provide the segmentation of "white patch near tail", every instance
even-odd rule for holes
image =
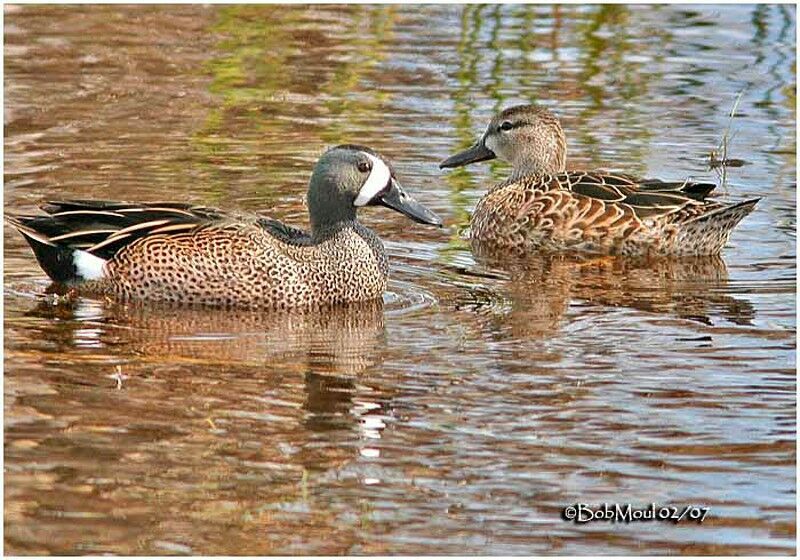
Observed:
[[[80,250],[76,250],[73,255],[73,262],[77,270],[77,274],[84,280],[97,280],[103,278],[105,274],[104,266],[107,261],[88,252]]]
[[[371,160],[373,165],[370,174],[360,190],[354,204],[357,207],[366,205],[379,193],[385,189],[391,178],[391,173],[387,165],[380,159],[366,152],[362,152]]]

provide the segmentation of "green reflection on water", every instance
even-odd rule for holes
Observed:
[[[343,9],[347,15],[341,18],[319,17],[324,8],[304,7],[235,5],[219,8],[216,22],[210,31],[220,37],[205,71],[211,76],[209,92],[219,99],[219,107],[208,112],[204,123],[193,136],[192,145],[198,154],[198,164],[209,179],[209,190],[221,196],[231,176],[231,170],[256,173],[261,180],[255,190],[268,201],[276,194],[273,186],[296,180],[298,156],[311,161],[327,145],[354,141],[354,135],[378,119],[387,100],[387,94],[369,84],[374,67],[386,58],[387,45],[391,40],[397,10],[390,6],[350,6]]]
[[[330,114],[347,118],[330,119],[329,124],[319,132],[322,139],[329,143],[337,143],[348,136],[348,131],[356,126],[357,130],[378,119],[391,96],[379,87],[367,87],[366,83],[375,67],[388,57],[387,48],[393,37],[392,33],[397,17],[396,8],[391,6],[362,6],[355,8],[356,12],[349,24],[345,41],[348,57],[337,66],[331,78],[322,84],[320,90],[324,92],[325,106]]]
[[[480,31],[481,13],[486,7],[479,5],[463,6],[460,21],[460,34],[457,50],[460,63],[456,74],[457,86],[452,95],[455,106],[452,121],[454,130],[458,139],[457,145],[453,148],[453,152],[468,147],[476,140],[474,131],[475,125],[472,114],[477,105],[474,99],[475,90],[479,87],[478,68],[480,58],[479,51],[476,47]],[[467,195],[476,185],[474,175],[467,167],[461,167],[447,173],[444,180],[450,185],[452,214],[461,228],[469,223],[470,216],[468,210],[470,199]],[[455,234],[449,242],[455,248],[461,248],[461,241]]]
[[[631,149],[629,167],[624,171],[641,175],[644,171],[643,160],[647,153],[648,141],[652,135],[648,127],[641,124],[642,112],[631,103],[625,102],[646,97],[648,81],[655,78],[652,70],[647,70],[642,62],[632,62],[631,57],[639,47],[629,38],[634,31],[630,29],[630,7],[622,5],[601,5],[593,8],[579,26],[577,37],[581,52],[580,58],[582,66],[579,81],[590,102],[583,105],[579,121],[582,125],[566,133],[579,139],[589,153],[597,153],[608,135],[598,135],[595,127],[584,125],[593,119],[602,121],[605,113],[615,110],[616,120],[611,120],[607,125],[626,129],[633,137],[640,141],[627,143]]]

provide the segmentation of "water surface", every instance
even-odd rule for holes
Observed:
[[[46,292],[48,282],[21,236],[5,227],[5,552],[12,554],[448,554],[452,553],[511,554],[789,554],[795,551],[795,221],[795,8],[791,6],[69,6],[5,7],[5,212],[32,212],[45,199],[93,197],[147,201],[168,198],[269,214],[299,226],[308,224],[303,197],[312,164],[325,148],[343,142],[367,143],[391,158],[405,187],[447,220],[445,231],[415,225],[396,213],[369,207],[361,216],[386,241],[393,273],[382,305],[357,305],[323,314],[227,312],[131,305],[85,298],[62,303]],[[473,141],[493,111],[518,102],[538,102],[559,112],[568,135],[570,168],[600,167],[665,178],[722,181],[707,159],[730,124],[730,155],[747,163],[728,170],[719,196],[728,201],[765,197],[736,231],[721,258],[651,263],[609,258],[501,260],[473,257],[462,233],[486,186],[503,178],[509,169],[495,162],[442,174],[437,162]],[[696,504],[712,508],[705,523],[573,524],[562,521],[560,510],[573,503]],[[735,119],[727,114],[742,91]]]

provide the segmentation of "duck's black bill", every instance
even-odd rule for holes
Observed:
[[[442,221],[440,217],[417,201],[405,192],[403,188],[393,179],[392,179],[387,190],[377,197],[375,202],[405,215],[417,222],[442,227]]]
[[[469,148],[448,158],[440,163],[440,168],[453,168],[462,166],[473,163],[490,160],[496,158],[496,154],[485,146],[483,140],[479,140],[476,144]]]

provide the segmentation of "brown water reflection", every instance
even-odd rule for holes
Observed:
[[[35,417],[18,414],[27,408],[24,397],[6,418],[9,428],[56,417],[64,403],[81,403],[80,410],[65,419],[69,426],[61,436],[40,441],[16,438],[8,452],[26,451],[38,467],[50,472],[46,465],[61,465],[29,486],[12,471],[5,479],[15,507],[6,509],[8,543],[27,538],[25,518],[32,514],[43,521],[36,534],[59,547],[38,549],[41,554],[66,548],[83,552],[171,552],[168,543],[151,542],[144,550],[132,536],[143,532],[170,533],[206,523],[211,536],[202,548],[209,552],[231,552],[229,537],[213,537],[214,525],[234,514],[243,531],[269,526],[274,515],[263,505],[291,498],[305,512],[308,508],[307,469],[334,468],[351,460],[358,449],[318,444],[330,431],[361,431],[366,438],[381,425],[371,419],[381,412],[383,398],[370,389],[368,369],[380,365],[380,349],[385,343],[383,305],[376,303],[329,309],[322,313],[291,312],[275,314],[163,307],[123,306],[81,299],[65,304],[40,303],[25,316],[58,325],[44,336],[66,354],[59,364],[48,364],[43,372],[33,363],[23,387],[7,381],[11,390],[33,389]],[[151,514],[141,501],[170,504],[162,513],[188,515],[188,520],[152,522]],[[289,535],[311,534],[320,527],[311,517],[269,546],[288,546]],[[253,536],[238,543],[237,553],[264,553],[268,544]],[[70,536],[59,534],[64,519],[77,520],[79,532]],[[125,349],[112,354],[92,353],[92,349]],[[23,353],[9,357],[23,363],[30,357]],[[341,550],[334,540],[326,551]],[[103,543],[97,550],[90,546],[93,539]],[[42,501],[40,491],[54,496]]]
[[[370,208],[361,217],[386,240],[392,276],[382,304],[280,314],[127,305],[103,300],[55,297],[22,238],[4,229],[5,283],[5,550],[12,554],[381,554],[793,553],[795,549],[796,376],[795,371],[796,179],[795,8],[791,6],[436,6],[32,6],[5,7],[5,212],[29,212],[48,198],[87,197],[151,200],[169,198],[269,214],[301,226],[306,218],[303,196],[312,164],[325,146],[357,140],[390,155],[404,184],[452,226],[444,231],[410,227],[404,217]],[[738,227],[721,258],[674,261],[473,255],[461,233],[486,185],[508,174],[502,164],[441,174],[436,163],[473,139],[493,111],[508,104],[535,100],[557,110],[566,126],[571,166],[608,168],[674,179],[719,180],[706,161],[729,122],[727,111],[743,88],[730,154],[749,163],[728,170],[725,201],[764,196],[756,212]],[[570,524],[561,520],[560,509],[573,503],[696,504],[713,508],[705,524]]]
[[[649,313],[660,313],[711,325],[713,315],[720,315],[738,325],[751,324],[755,311],[748,301],[728,295],[725,291],[728,279],[727,268],[722,258],[714,257],[683,259],[622,259],[614,257],[575,257],[551,256],[531,257],[510,266],[503,255],[482,255],[480,261],[487,266],[504,267],[508,275],[508,291],[500,296],[491,292],[474,288],[457,296],[456,308],[495,318],[498,326],[505,325],[513,327],[507,334],[512,339],[553,335],[562,326],[571,304],[576,301],[608,307],[627,307]]]
[[[38,305],[28,316],[44,319],[62,319],[79,318],[80,322],[69,322],[59,336],[64,348],[80,345],[89,347],[122,346],[142,357],[158,361],[200,360],[209,363],[228,364],[232,362],[255,365],[286,359],[310,361],[306,366],[297,361],[298,367],[310,367],[335,374],[356,374],[373,364],[370,353],[383,344],[384,315],[382,302],[365,302],[350,306],[323,308],[315,311],[257,312],[178,306],[140,305],[93,301],[89,299],[66,297],[66,302],[48,300]],[[324,348],[325,360],[317,360],[320,348]]]

